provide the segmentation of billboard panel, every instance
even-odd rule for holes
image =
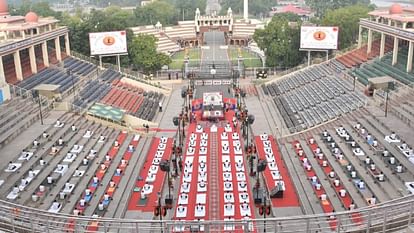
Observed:
[[[302,26],[301,29],[300,49],[338,49],[338,31],[339,31],[338,27],[324,27],[306,26]]]
[[[90,51],[91,55],[101,55],[118,54],[127,53],[127,46],[126,31],[115,31],[111,32],[105,32],[93,33],[89,33],[90,47]]]

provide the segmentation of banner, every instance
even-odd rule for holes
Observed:
[[[339,27],[323,27],[305,26],[301,26],[300,45],[300,49],[316,49],[329,50],[334,49],[335,51],[338,47],[338,35]]]
[[[119,54],[123,54],[127,53],[127,46],[126,31],[115,31],[113,32],[109,32],[91,33],[89,34],[90,46],[90,51],[91,55],[102,55]]]

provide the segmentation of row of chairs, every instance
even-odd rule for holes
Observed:
[[[320,136],[323,141],[328,148],[331,149],[331,154],[335,156],[335,161],[341,166],[342,170],[347,176],[351,182],[355,185],[357,191],[363,199],[367,201],[367,204],[371,204],[371,198],[375,197],[373,192],[370,187],[366,185],[366,180],[361,175],[355,167],[353,163],[349,160],[344,152],[339,148],[337,143],[334,139],[328,132],[327,130],[324,130]],[[353,148],[352,145],[353,140],[349,140],[345,142],[352,148],[351,150],[354,154],[357,149],[356,144]],[[319,146],[316,150],[320,150]],[[339,171],[335,171],[338,173]],[[358,206],[361,207],[363,206]]]
[[[84,76],[90,73],[95,69],[96,69],[96,66],[90,63],[71,57],[67,57],[63,62],[65,64],[63,64],[65,69],[70,70],[76,74]]]
[[[60,92],[64,92],[79,81],[79,78],[72,75],[68,75],[64,72],[60,70],[52,68],[47,68],[49,69],[45,69],[29,78],[24,80],[17,85],[23,89],[30,90],[41,84],[45,84],[60,85],[59,90]]]
[[[107,69],[105,72],[99,75],[99,79],[101,79],[103,81],[111,83],[116,80],[120,80],[122,77],[122,75],[118,72],[112,69]]]
[[[343,64],[345,67],[350,68],[361,65],[362,64],[375,57],[379,56],[380,52],[380,40],[377,40],[372,43],[372,46],[371,53],[367,54],[367,45],[365,45],[358,49],[353,50],[343,55],[336,58],[335,60],[336,60]],[[387,53],[391,51],[393,47],[393,43],[391,37],[387,37],[385,43],[384,52]]]
[[[296,74],[292,79],[290,77],[281,81],[266,86],[262,86],[265,92],[273,97],[274,102],[281,113],[287,126],[291,132],[300,131],[307,128],[312,127],[342,114],[347,113],[363,106],[363,98],[360,94],[348,92],[351,88],[349,84],[335,75],[329,77],[332,72],[328,66],[324,64],[310,70],[316,70],[323,73],[324,77],[315,78],[313,82],[311,78],[316,76],[312,73],[308,76],[304,73],[301,75]],[[278,84],[283,82],[285,84],[282,90]],[[309,77],[306,80],[304,77]]]
[[[87,82],[84,89],[80,91],[79,95],[76,97],[73,103],[76,106],[83,107],[81,108],[86,108],[90,103],[94,103],[100,100],[106,95],[107,95],[111,88],[110,84],[109,84],[105,82],[101,82],[98,80],[93,80]]]
[[[1,111],[0,122],[0,147],[4,146],[11,140],[15,137],[23,130],[31,125],[39,117],[38,113],[38,109],[31,99],[22,99],[18,98],[15,100],[13,100],[2,107],[3,111]]]

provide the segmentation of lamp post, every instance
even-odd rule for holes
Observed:
[[[71,78],[72,84],[72,90],[74,98],[75,98],[75,87],[74,76],[72,74],[71,69],[67,69],[66,71],[68,76]]]
[[[158,199],[158,203],[157,208],[156,206],[158,212],[160,223],[161,229],[161,233],[163,233],[162,219],[162,215],[164,215],[160,212],[162,212],[161,195],[161,193],[159,192],[157,193]]]
[[[42,109],[41,98],[39,94],[39,91],[37,90],[32,90],[31,93],[32,91],[32,96],[34,100],[37,100],[39,105],[39,109],[40,115],[41,125],[43,125],[43,120]]]
[[[388,104],[389,94],[389,90],[388,87],[386,92],[385,107],[385,117],[387,117],[388,109]]]
[[[267,233],[266,232],[266,216],[270,214],[270,210],[271,206],[269,202],[268,204],[267,196],[267,192],[268,191],[264,190],[263,195],[263,201],[264,205],[261,207],[263,212],[264,223],[264,227],[263,232]]]
[[[217,72],[215,68],[215,66],[213,63],[213,67],[210,71],[210,73],[213,77],[214,80],[215,78],[216,72]]]
[[[355,92],[356,82],[358,78],[357,76],[354,76],[353,85],[353,92],[354,90]]]
[[[267,193],[264,187],[262,195],[264,195],[260,201],[259,210],[259,214],[264,216],[264,228],[263,232],[266,232],[266,215],[269,215],[271,206],[266,202],[268,202],[267,197]],[[266,170],[267,164],[266,160],[259,160],[257,166],[257,194],[256,198],[259,198],[259,190],[258,192],[260,185],[260,173],[264,172]]]
[[[39,105],[39,109],[40,115],[41,125],[45,124],[43,122],[42,106],[41,100],[41,96],[39,95],[39,91],[37,90],[32,90],[32,97],[36,99],[36,97]]]
[[[163,233],[163,230],[162,217],[167,215],[167,210],[171,208],[172,208],[172,204],[173,200],[171,196],[171,192],[170,173],[170,164],[169,160],[163,160],[165,161],[161,161],[159,165],[161,170],[165,172],[167,172],[168,182],[167,181],[168,187],[168,195],[165,199],[165,203],[164,207],[162,204],[161,193],[159,192],[157,193],[158,199],[158,204],[155,208],[154,213],[155,217],[159,215],[159,217],[161,228],[161,232]]]

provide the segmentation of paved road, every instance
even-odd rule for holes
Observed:
[[[227,48],[225,44],[224,32],[214,31],[204,33],[204,39],[205,45],[202,49],[202,58],[200,70],[200,76],[206,78],[212,78],[211,72],[212,68],[216,70],[214,77],[230,77],[231,73],[231,68],[227,52]]]

